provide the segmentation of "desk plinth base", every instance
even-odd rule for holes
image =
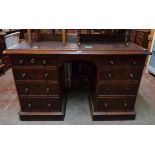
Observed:
[[[62,112],[19,112],[19,114],[20,120],[25,121],[40,121],[44,120],[43,121],[47,120],[47,121],[62,120],[63,122],[65,114]]]
[[[92,119],[94,121],[108,121],[112,120],[110,121],[115,120],[135,120],[136,114],[136,112],[134,111],[128,111],[120,112],[122,111],[107,112],[98,112],[94,111],[94,107],[93,102],[91,98],[89,98],[90,107]]]
[[[91,113],[93,121],[107,121],[105,120],[109,121],[112,120],[110,121],[115,120],[134,120],[136,115],[136,112],[134,111],[129,112],[131,111],[127,112],[92,112],[92,115]]]

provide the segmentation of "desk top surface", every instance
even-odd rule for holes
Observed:
[[[130,42],[128,46],[125,45],[125,43],[102,43],[98,44],[94,43],[90,43],[80,44],[80,46],[76,43],[66,43],[65,45],[61,42],[54,42],[48,41],[34,42],[31,47],[26,41],[24,41],[9,49],[7,49],[2,53],[7,54],[75,54],[96,55],[115,54],[117,55],[122,54],[149,54],[146,49]]]

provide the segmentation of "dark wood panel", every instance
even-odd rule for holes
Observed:
[[[62,106],[62,99],[54,97],[52,98],[43,98],[39,97],[35,98],[24,98],[20,97],[19,99],[21,103],[21,110],[27,112],[49,112],[49,111],[53,112],[51,111],[56,112],[61,112]]]
[[[141,78],[142,73],[143,69],[143,67],[115,67],[111,68],[107,67],[100,67],[98,71],[99,80],[101,81],[108,80],[140,80]]]
[[[55,58],[58,56],[53,57],[49,55],[19,55],[18,57],[14,56],[11,56],[12,62],[13,65],[16,66],[54,66],[58,64],[58,60],[57,62]]]
[[[19,69],[15,68],[17,69],[14,68],[13,70],[14,76],[16,80],[49,80],[58,81],[59,72],[58,71],[55,67],[45,68],[46,69],[40,68],[36,68],[28,67],[30,68],[26,67],[28,68],[17,68]]]
[[[139,83],[135,82],[123,82],[116,81],[112,82],[107,82],[100,84],[97,85],[96,90],[96,94],[99,95],[136,95],[139,87]]]
[[[134,109],[135,97],[98,97],[97,99],[97,103],[95,107],[95,111],[108,111],[106,112],[111,111],[133,111]]]
[[[17,90],[19,95],[21,96],[25,95],[24,96],[40,95],[45,96],[55,95],[53,96],[57,95],[57,97],[60,93],[60,91],[59,84],[57,82],[45,81],[36,81],[38,82],[34,81],[17,81],[16,84]]]

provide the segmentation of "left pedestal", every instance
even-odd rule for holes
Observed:
[[[59,78],[59,68],[56,63],[55,59],[56,58],[49,55],[11,55],[12,68],[19,100],[20,104],[21,110],[19,113],[19,116],[21,120],[63,120],[65,115],[66,96],[63,92],[62,94],[61,86]]]

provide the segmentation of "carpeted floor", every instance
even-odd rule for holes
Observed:
[[[74,93],[74,91],[69,94],[67,103],[65,120],[63,121],[20,121],[18,115],[19,108],[19,103],[13,78],[12,74],[12,70],[9,70],[6,74],[1,76],[0,79],[0,124],[12,124],[16,125],[20,124],[35,125],[60,125],[64,124],[71,125],[97,125],[102,124],[100,125],[113,124],[131,125],[134,124],[155,124],[155,77],[151,75],[148,73],[144,72],[143,75],[141,83],[136,102],[135,108],[137,112],[136,120],[124,121],[92,121],[90,113],[89,105],[87,97],[87,94],[79,91],[79,92]]]

